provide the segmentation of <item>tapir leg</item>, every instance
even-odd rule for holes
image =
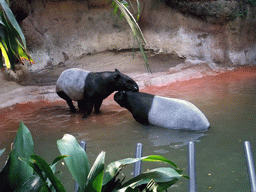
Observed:
[[[86,102],[83,98],[83,100],[79,100],[78,103],[78,107],[80,111],[85,111],[86,109]]]
[[[94,110],[96,114],[99,114],[100,112],[100,108],[102,104],[103,100],[98,100],[94,102]]]
[[[75,113],[76,112],[76,108],[74,106],[72,101],[68,95],[67,95],[62,91],[58,92],[57,91],[58,96],[65,100],[70,108],[71,112]]]
[[[91,114],[93,107],[93,102],[87,101],[88,102],[83,102],[84,110],[84,114],[83,118],[85,118]]]

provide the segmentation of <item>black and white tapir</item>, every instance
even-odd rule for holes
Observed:
[[[100,113],[100,108],[103,100],[115,91],[120,91],[124,90],[131,91],[139,91],[139,87],[135,81],[129,77],[123,74],[117,69],[113,72],[108,71],[102,72],[92,72],[76,68],[72,68],[66,70],[62,72],[57,81],[56,86],[56,91],[59,97],[65,100],[70,108],[71,112],[76,112],[76,109],[73,104],[71,100],[79,102],[78,103],[79,110],[84,111],[84,117],[90,115],[94,106],[95,113]]]
[[[142,124],[150,124],[167,128],[176,129],[191,130],[200,131],[208,129],[210,127],[210,123],[202,112],[194,105],[190,102],[184,100],[164,97],[159,96],[140,92],[120,91],[114,94],[114,99],[120,106],[125,108],[129,110],[132,114],[135,120]]]

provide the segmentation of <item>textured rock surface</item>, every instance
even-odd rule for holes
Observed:
[[[237,17],[241,14],[246,14],[245,11],[246,7],[245,3],[242,2],[244,1],[235,1],[237,0],[226,1],[218,0],[220,1],[206,0],[167,0],[167,5],[168,5],[179,10],[180,11],[185,14],[190,14],[213,23],[224,23]]]
[[[142,12],[139,22],[147,41],[146,48],[163,53],[171,53],[185,59],[191,63],[207,62],[212,69],[220,65],[251,65],[255,64],[255,50],[256,46],[255,31],[256,26],[255,13],[255,6],[252,1],[227,1],[219,0],[215,1],[207,0],[167,0],[163,1],[153,0],[141,0]],[[30,9],[29,14],[22,22],[22,27],[26,37],[29,51],[36,64],[31,67],[31,70],[37,71],[45,68],[52,69],[58,66],[62,66],[71,58],[76,58],[83,57],[89,54],[111,50],[131,49],[134,43],[132,34],[128,25],[125,20],[113,15],[113,9],[107,0],[88,1],[74,0],[30,0],[24,2],[29,4]],[[13,3],[13,10],[20,10]],[[26,7],[23,15],[25,16],[28,12]]]

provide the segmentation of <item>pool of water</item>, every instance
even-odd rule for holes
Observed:
[[[256,135],[254,131],[256,127],[256,68],[242,68],[214,76],[210,76],[192,80],[178,82],[165,86],[157,86],[147,87],[140,91],[164,96],[184,99],[192,102],[205,114],[211,124],[211,128],[205,132],[189,132],[173,130],[152,126],[144,126],[137,123],[129,112],[115,103],[112,95],[103,102],[101,115],[93,115],[86,119],[81,118],[83,114],[71,114],[64,101],[42,101],[17,104],[0,110],[0,147],[8,149],[0,159],[0,166],[2,167],[8,154],[11,142],[13,142],[20,120],[30,129],[35,143],[35,153],[46,159],[49,163],[59,154],[56,141],[62,138],[65,133],[73,134],[79,141],[85,140],[87,144],[87,153],[91,164],[102,150],[106,151],[106,164],[119,159],[130,157],[134,157],[135,147],[138,142],[143,143],[143,155],[149,155],[153,154],[162,155],[176,163],[187,175],[187,143],[191,140],[195,141],[196,153],[197,183],[198,191],[250,191],[250,187],[243,148],[243,141],[247,140],[251,142],[254,154],[256,154]],[[65,166],[60,165],[59,169],[63,172],[61,179],[68,191],[74,191],[74,182]],[[168,191],[187,191],[187,180],[183,178]],[[143,170],[157,166],[164,166],[151,163],[143,163]],[[124,172],[130,177],[132,170],[128,168]]]

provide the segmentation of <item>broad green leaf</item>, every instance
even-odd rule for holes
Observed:
[[[57,157],[56,157],[53,162],[52,165],[54,165],[60,161],[61,160],[69,156],[67,155],[61,155]]]
[[[108,165],[105,171],[103,183],[103,185],[107,184],[111,179],[115,177],[117,173],[121,170],[123,166],[130,164],[132,164],[136,162],[141,160],[142,161],[159,162],[167,163],[175,167],[176,171],[179,173],[181,173],[183,171],[178,169],[176,164],[175,164],[171,161],[164,157],[156,155],[150,155],[152,156],[147,156],[139,158],[128,158],[113,162]]]
[[[47,177],[39,167],[34,161],[19,157],[20,160],[26,163],[33,168],[34,172],[35,172],[33,176],[37,175],[40,179],[43,184],[41,185],[44,185],[46,183],[47,179]],[[28,187],[28,184],[24,184],[25,186],[24,188]],[[29,180],[31,179],[30,177]],[[48,189],[48,184],[47,187]],[[23,188],[22,185],[21,187]],[[37,187],[39,187],[38,185]]]
[[[3,24],[4,22],[4,28],[3,26],[0,34],[1,36],[1,41],[2,45],[5,50],[6,54],[8,57],[8,61],[7,59],[6,61],[7,57],[6,57],[5,57],[5,61],[7,68],[11,68],[13,69],[15,68],[14,64],[17,57],[18,52],[17,51],[17,44],[15,40],[15,37],[19,35],[17,33],[15,30],[11,25],[6,19],[4,16],[3,12],[0,12],[0,14]],[[1,51],[4,53],[3,48]]]
[[[67,155],[62,155],[58,156],[57,158],[55,158],[53,162],[50,166],[53,172],[57,171],[56,170],[56,166],[59,161],[69,156]]]
[[[179,180],[182,175],[179,174],[175,169],[167,167],[161,167],[159,168],[153,169],[143,173],[132,179],[123,184],[123,188],[118,191],[122,192],[120,191],[125,191],[126,188],[130,187],[135,188],[133,187],[139,186],[143,184],[147,184],[153,179],[158,185],[158,191],[162,191],[168,188]],[[135,182],[135,186],[134,184]]]
[[[45,160],[40,157],[36,155],[32,155],[31,157],[32,159],[39,168],[44,172],[46,176],[50,181],[51,183],[54,187],[57,192],[64,192],[65,190],[62,184],[56,177],[52,171],[49,165]]]
[[[105,185],[115,177],[125,165],[134,163],[140,160],[138,159],[132,158],[128,158],[126,159],[125,159],[113,162],[108,165],[105,171],[103,181],[103,185]]]
[[[2,7],[6,16],[13,27],[17,32],[21,40],[24,47],[26,47],[26,44],[25,37],[18,23],[15,18],[15,17],[12,12],[8,5],[5,1],[6,0],[0,0],[1,7]]]
[[[28,164],[24,162],[19,160],[18,157],[22,157],[30,160],[30,156],[34,153],[34,146],[31,134],[27,127],[21,122],[13,144],[13,148],[9,156],[9,158],[1,173],[2,177],[3,175],[3,180],[0,182],[4,182],[0,185],[0,191],[4,191],[5,187],[9,187],[14,190],[15,189],[33,175],[33,170]]]
[[[88,158],[85,151],[84,150],[79,144],[73,135],[65,134],[62,139],[57,141],[58,148],[61,154],[64,155],[68,155],[70,156],[64,159],[73,177],[78,184],[80,188],[84,189],[86,184],[86,179],[89,173],[90,169]]]
[[[50,189],[46,183],[49,183],[49,185],[54,186],[50,184],[52,183],[50,179],[44,172],[45,171],[41,169],[36,162],[38,161],[34,161],[23,158],[19,158],[21,161],[25,162],[33,168],[33,169],[40,179],[40,182],[35,178],[34,177],[36,183],[33,183],[33,181],[30,181],[34,178],[31,178],[30,179],[27,183],[22,186],[21,185],[21,189],[25,189],[23,190],[26,191],[26,188],[33,190],[33,186],[32,185],[30,188],[29,183],[31,183],[36,185],[35,188],[36,189],[41,188],[39,187],[44,187],[44,189],[50,191]],[[50,164],[50,168],[54,174],[55,171],[57,162],[68,156],[58,156],[53,162],[51,166]],[[39,157],[35,157],[39,159],[41,158]],[[49,165],[46,163],[48,168]],[[41,159],[40,161],[45,161]],[[32,157],[34,157],[33,155]],[[58,181],[57,182],[58,184]],[[41,186],[40,185],[41,183]]]
[[[27,158],[18,157],[19,160],[24,162],[28,164],[31,168],[33,168],[34,171],[37,172],[37,168],[38,168],[34,162],[33,163],[32,159],[25,159]]]
[[[151,155],[149,156],[148,156],[144,158],[142,158],[142,161],[158,162],[162,162],[167,163],[171,165],[176,168],[178,168],[176,164],[168,159],[162,156],[156,155]]]
[[[39,192],[42,187],[43,187],[44,185],[45,189],[44,191],[46,192],[50,191],[48,187],[41,179],[38,175],[34,175],[31,177],[25,182],[14,191],[17,192]]]
[[[6,148],[0,150],[0,156],[4,153],[5,149]]]
[[[7,68],[10,69],[11,67],[11,65],[8,54],[7,55],[6,45],[5,47],[1,41],[0,43],[0,47],[2,54],[3,57],[5,61],[4,62]]]
[[[28,53],[27,53],[25,49],[20,43],[18,39],[16,38],[17,43],[18,45],[17,50],[18,48],[18,55],[17,55],[21,60],[25,59],[32,63],[34,63],[33,59],[32,59]]]
[[[100,153],[96,159],[90,171],[88,176],[86,189],[85,191],[97,192],[101,192],[103,180],[104,168],[105,157],[105,153],[104,151]]]
[[[162,156],[156,155],[151,155],[146,157],[141,159],[143,160],[142,161],[158,162],[166,163],[172,165],[176,171],[180,174],[184,171],[180,169],[179,169],[175,163],[168,159]],[[184,175],[184,177],[188,177],[186,176]]]

